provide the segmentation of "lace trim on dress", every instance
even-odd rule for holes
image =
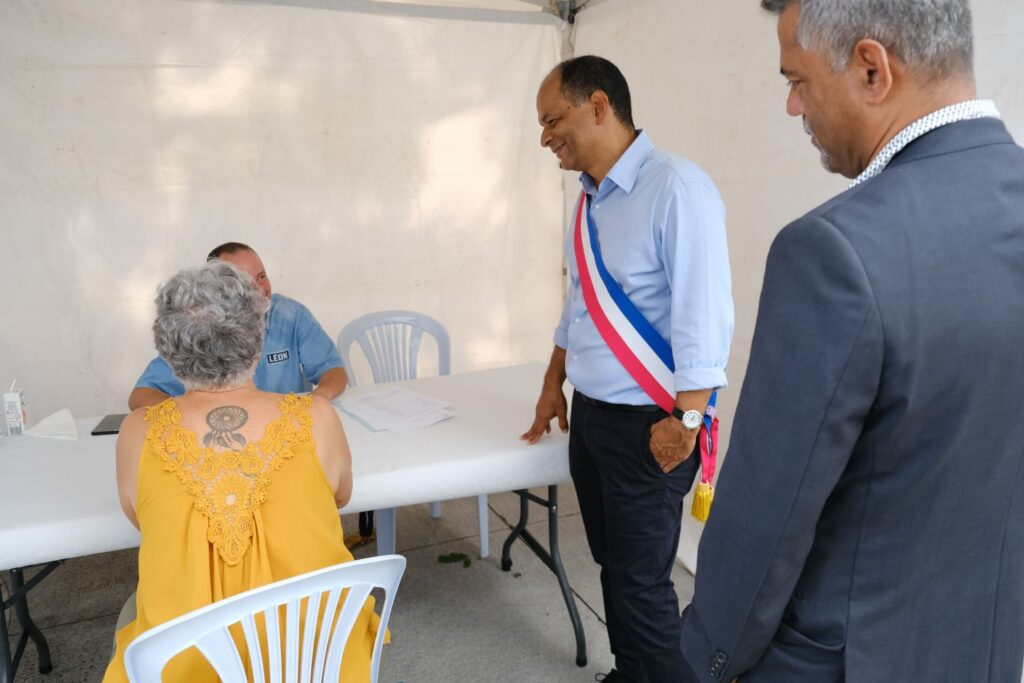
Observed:
[[[172,398],[148,409],[145,419],[150,423],[146,441],[163,462],[165,471],[174,472],[193,498],[195,509],[208,518],[208,540],[228,565],[237,565],[252,544],[254,512],[268,499],[272,473],[293,456],[295,448],[312,440],[311,397],[287,395],[280,402],[278,408],[281,414],[267,425],[262,438],[239,449],[214,451],[211,447],[199,446],[195,432],[181,426],[182,414]]]

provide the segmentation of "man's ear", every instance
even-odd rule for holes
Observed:
[[[874,40],[868,39],[861,39],[854,48],[847,68],[853,72],[858,86],[865,97],[865,101],[870,104],[880,104],[888,97],[893,88],[895,75],[894,71],[898,65],[882,44]]]
[[[599,125],[604,123],[611,112],[610,105],[607,94],[602,90],[595,90],[591,95],[589,101],[594,113],[595,121]]]

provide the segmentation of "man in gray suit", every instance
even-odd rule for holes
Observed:
[[[1014,144],[991,102],[975,100],[970,13],[967,0],[762,0],[763,7],[777,15],[782,72],[789,82],[787,113],[801,118],[827,169],[855,180],[848,190],[783,229],[770,250],[748,370],[717,495],[700,547],[695,597],[682,617],[681,649],[691,670],[679,673],[682,680],[799,683],[904,681],[974,683],[1020,682],[1024,645],[1024,183],[1024,151]]]

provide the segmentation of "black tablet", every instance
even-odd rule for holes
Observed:
[[[99,435],[118,434],[121,423],[128,414],[109,414],[102,418],[101,420],[91,432],[92,435]]]

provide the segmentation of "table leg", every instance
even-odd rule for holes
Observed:
[[[510,553],[511,547],[516,539],[521,539],[548,567],[557,577],[562,594],[567,607],[574,632],[577,646],[576,663],[579,667],[585,667],[587,662],[585,634],[575,601],[560,557],[557,520],[557,486],[548,486],[548,496],[547,501],[525,490],[514,491],[520,496],[520,518],[503,545],[501,567],[503,571],[510,571],[512,564]],[[529,510],[528,505],[530,501],[548,508],[549,553],[526,528]]]
[[[0,683],[12,683],[14,672],[9,642],[8,638],[6,604],[3,598],[2,586],[0,586],[0,603],[3,607],[0,611]]]
[[[374,525],[374,511],[359,512],[358,522],[359,530],[359,534],[365,538],[368,538],[373,535]]]
[[[528,496],[533,496],[526,490],[517,490],[514,492],[520,496],[520,514],[518,522],[504,542],[502,550],[501,567],[502,571],[509,571],[512,565],[510,554],[511,547],[515,541],[525,532],[525,528],[528,521],[529,513],[529,500]]]
[[[488,498],[486,494],[477,495],[478,521],[478,525],[480,537],[480,554],[481,560],[489,556],[489,517]]]
[[[26,594],[62,563],[60,560],[48,564],[25,583],[22,568],[11,569],[8,573],[11,581],[11,596],[4,601],[0,594],[0,683],[12,683],[27,641],[31,639],[36,646],[40,673],[49,673],[53,668],[48,645],[44,635],[31,618]],[[11,654],[6,623],[7,611],[13,607],[22,629],[15,652]]]
[[[376,510],[377,544],[377,555],[395,554],[396,550],[396,510],[394,508]]]

